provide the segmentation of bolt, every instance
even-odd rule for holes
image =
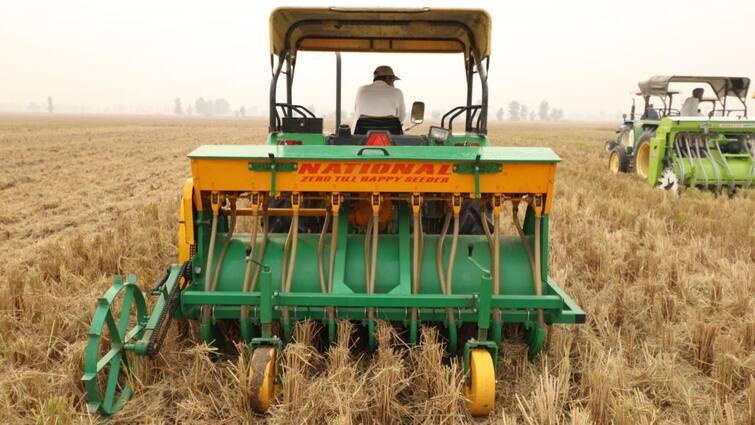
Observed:
[[[203,269],[199,266],[198,266],[194,268],[194,273],[198,275],[201,274],[202,270]]]

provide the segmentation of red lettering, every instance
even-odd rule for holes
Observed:
[[[306,174],[304,173],[314,174],[318,173],[321,164],[319,163],[302,163],[299,168],[298,171],[299,174]]]
[[[354,169],[355,169],[357,164],[352,162],[353,163],[347,163],[346,162],[344,174],[349,174],[353,173]]]
[[[421,164],[415,173],[416,174],[434,174],[434,169],[433,164],[429,163],[424,163],[426,164]]]
[[[384,174],[391,170],[389,169],[391,168],[390,164],[382,163],[375,163],[377,164],[373,164],[371,171],[372,173],[379,174]]]
[[[329,163],[323,170],[320,174],[340,174],[341,172],[341,167],[339,163]]]
[[[414,166],[414,164],[410,163],[396,163],[393,167],[392,174],[410,174]]]
[[[442,175],[450,175],[450,169],[451,165],[449,164],[441,164],[437,173],[437,174]]]

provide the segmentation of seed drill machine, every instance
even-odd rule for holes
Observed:
[[[245,343],[251,355],[246,396],[255,412],[265,412],[274,402],[281,380],[281,353],[298,321],[315,320],[325,345],[336,341],[338,321],[352,321],[359,330],[359,344],[368,351],[376,348],[376,321],[387,321],[399,330],[408,344],[421,344],[420,331],[423,326],[439,327],[449,355],[461,355],[466,376],[465,392],[471,415],[485,415],[494,410],[496,371],[505,325],[523,329],[531,357],[541,350],[549,324],[585,322],[585,313],[548,275],[548,234],[558,156],[548,148],[492,147],[487,137],[488,77],[491,30],[491,17],[483,10],[401,9],[280,8],[270,16],[272,78],[269,101],[269,134],[267,144],[201,146],[189,154],[192,177],[185,182],[179,213],[178,258],[152,290],[151,310],[135,277],[116,277],[114,285],[97,302],[85,355],[83,381],[90,409],[106,416],[114,414],[132,395],[130,365],[136,357],[157,355],[173,318],[197,321],[201,340],[219,346],[231,335]],[[396,117],[359,117],[353,129],[341,121],[341,52],[459,53],[465,66],[466,102],[448,111],[426,134],[409,134]],[[335,131],[323,133],[323,119],[294,102],[292,86],[299,51],[335,52],[334,76]],[[424,104],[416,101],[410,110],[413,125],[424,121]],[[475,79],[482,95],[478,104],[472,102]],[[507,221],[517,230],[506,236],[503,230]],[[279,96],[279,79],[286,92]],[[242,221],[250,231],[241,233]]]
[[[642,98],[642,112],[638,114],[634,102],[629,115],[617,131],[617,139],[607,141],[605,147],[609,154],[609,169],[614,174],[633,171],[652,186],[658,186],[663,189],[676,190],[680,187],[694,187],[722,192],[723,187],[731,194],[739,187],[749,188],[755,180],[755,160],[753,156],[755,144],[755,119],[748,119],[746,98],[750,82],[749,78],[735,77],[673,76],[655,76],[639,83],[637,95]],[[682,84],[695,85],[710,95],[698,100],[699,108],[695,111],[683,111],[674,107],[674,98],[681,93],[677,88]]]

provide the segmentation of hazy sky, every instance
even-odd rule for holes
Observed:
[[[370,6],[373,2],[328,0],[324,2],[186,1],[4,1],[0,6],[0,106],[42,103],[51,95],[60,106],[108,110],[119,104],[130,110],[154,108],[169,111],[174,97],[182,97],[187,104],[198,97],[228,99],[234,108],[243,104],[266,112],[270,72],[268,44],[268,15],[274,7],[292,4]],[[484,7],[494,19],[490,76],[491,112],[515,99],[534,108],[544,99],[565,110],[567,118],[598,118],[601,111],[612,118],[618,110],[627,110],[637,81],[653,74],[722,74],[755,78],[755,0],[679,1],[648,0],[500,1],[426,1],[411,6],[462,7]],[[373,67],[389,63],[402,79],[397,85],[404,90],[407,101],[425,100],[428,110],[445,109],[464,102],[462,55],[408,55],[344,54],[344,109],[352,108],[355,88],[370,81]],[[294,92],[295,101],[324,111],[333,109],[334,61],[333,53],[304,53],[299,57]],[[387,1],[379,5],[405,7],[407,2]]]

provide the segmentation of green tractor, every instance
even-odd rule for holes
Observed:
[[[725,187],[730,194],[740,187],[749,188],[755,178],[755,160],[752,155],[755,142],[755,120],[747,118],[746,98],[750,79],[738,77],[655,76],[639,83],[639,92],[635,93],[642,98],[642,111],[638,118],[634,100],[628,117],[624,115],[624,121],[617,131],[617,139],[606,141],[605,148],[609,155],[609,168],[612,173],[633,172],[653,186],[675,191],[683,187],[695,187],[720,192]],[[677,109],[674,104],[675,96],[681,92],[669,87],[673,85],[698,84],[700,92],[692,104],[695,110]],[[701,94],[708,92],[710,96],[706,97]]]

